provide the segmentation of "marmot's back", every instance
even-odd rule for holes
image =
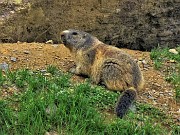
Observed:
[[[108,89],[121,91],[124,90],[129,89],[127,88],[133,87],[138,90],[141,89],[142,89],[144,82],[143,77],[141,73],[140,69],[138,65],[129,55],[114,47],[109,46],[102,44],[101,44],[97,46],[96,51],[97,58],[95,62],[93,63],[102,63],[101,65],[95,64],[97,66],[101,66],[101,68],[99,68],[99,71],[98,70],[95,72],[101,72],[101,76],[100,80],[103,81],[108,88]],[[102,57],[102,59],[99,59],[99,57]],[[104,61],[102,62],[99,61]],[[98,69],[98,68],[94,68],[97,69]]]

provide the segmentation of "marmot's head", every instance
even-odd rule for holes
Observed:
[[[93,46],[94,42],[95,43],[100,41],[95,37],[91,35],[88,33],[82,31],[70,29],[68,30],[64,30],[66,31],[61,32],[61,39],[64,45],[68,48],[69,48],[70,51],[77,50],[83,48],[87,48]]]

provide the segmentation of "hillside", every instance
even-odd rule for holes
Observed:
[[[61,44],[57,45],[37,43],[18,43],[10,44],[9,43],[5,44],[0,44],[0,61],[1,67],[5,65],[11,70],[21,69],[42,70],[46,69],[50,64],[57,67],[61,70],[67,72],[74,64],[73,59],[70,54],[68,50]],[[134,51],[136,50],[121,49],[134,57],[139,64],[141,68],[144,75],[145,81],[145,88],[141,91],[138,92],[138,102],[150,104],[166,113],[167,114],[172,115],[175,121],[179,123],[180,104],[176,102],[175,97],[175,92],[173,86],[165,81],[165,75],[164,73],[154,69],[153,62],[150,58],[150,53],[148,52]],[[12,94],[12,89],[4,89],[2,93],[2,98]],[[72,80],[76,82],[84,81],[84,77],[73,76]]]

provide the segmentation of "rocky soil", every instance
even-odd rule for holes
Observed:
[[[121,47],[140,50],[150,50],[158,45],[162,47],[167,47],[174,48],[180,44],[180,0],[158,0],[160,1],[152,0],[147,1],[139,0],[132,1],[130,0],[111,0],[111,3],[107,0],[75,0],[71,1],[61,0],[23,0],[24,2],[19,5],[2,3],[0,1],[0,27],[1,31],[0,36],[0,42],[15,42],[19,41],[24,42],[44,42],[51,39],[57,43],[60,43],[59,33],[63,30],[71,28],[83,30],[88,32],[94,35],[103,42]],[[5,22],[1,25],[2,19]]]
[[[66,72],[74,65],[74,61],[69,52],[65,47],[65,46],[61,44],[57,45],[52,44],[34,43],[24,43],[18,42],[20,43],[8,44],[10,43],[4,44],[0,44],[0,68],[14,70],[24,68],[35,70],[44,70],[47,66],[52,65],[57,66],[61,70]],[[129,53],[139,64],[142,70],[146,82],[143,90],[138,92],[138,101],[143,103],[147,103],[152,105],[158,108],[167,114],[172,115],[176,122],[180,122],[180,103],[177,103],[175,99],[175,92],[172,85],[166,82],[164,73],[156,70],[153,67],[153,63],[149,56],[150,52],[133,51],[135,50],[121,49],[125,52]],[[0,97],[5,97],[13,93],[13,87],[8,89],[3,89],[3,95]],[[82,82],[84,79],[83,77],[73,76],[73,80],[77,81],[81,80]]]

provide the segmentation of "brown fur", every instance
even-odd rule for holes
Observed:
[[[61,37],[62,35],[62,40],[63,40],[66,47],[69,48],[72,54],[75,59],[76,67],[75,69],[71,69],[71,73],[72,72],[76,74],[83,74],[89,76],[95,84],[102,82],[108,89],[112,90],[121,91],[125,91],[123,96],[119,99],[117,107],[121,107],[120,108],[116,108],[117,116],[122,117],[126,112],[133,100],[135,99],[136,91],[142,89],[144,84],[144,80],[140,69],[138,65],[130,56],[119,49],[115,47],[107,45],[101,42],[95,37],[85,32],[80,31],[76,30],[67,30],[69,31],[62,32]],[[124,110],[122,106],[123,105],[125,105],[121,102],[125,102],[126,106]],[[72,32],[77,32],[73,36]],[[129,100],[126,104],[127,98],[127,96]],[[130,92],[130,91],[134,91],[135,92]]]

